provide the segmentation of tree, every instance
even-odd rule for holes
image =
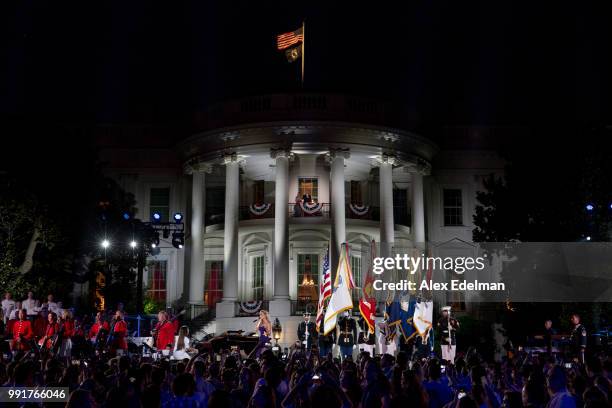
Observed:
[[[588,237],[593,241],[609,241],[612,216],[612,157],[607,129],[557,129],[555,143],[533,137],[523,140],[513,140],[501,153],[508,161],[504,177],[489,176],[483,182],[482,191],[477,192],[477,204],[474,216],[473,240],[477,242],[563,242],[584,241]],[[535,324],[539,326],[544,319],[567,315],[567,310],[585,310],[585,304],[539,304],[537,308],[530,304],[512,304],[513,313],[504,307],[509,332],[522,333],[532,332],[536,328],[527,326]],[[525,273],[508,267],[501,279],[519,282]],[[564,134],[579,142],[570,145],[562,143]],[[587,211],[586,204],[594,205],[593,211]],[[587,319],[595,314],[583,312]],[[587,305],[586,309],[594,307]]]
[[[63,297],[71,291],[71,282],[72,252],[67,238],[63,233],[62,220],[51,215],[44,203],[35,195],[23,189],[16,181],[5,175],[0,182],[0,286],[18,298],[24,297],[29,289],[42,296],[50,292]]]

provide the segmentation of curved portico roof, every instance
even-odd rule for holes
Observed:
[[[436,153],[437,147],[431,140],[394,126],[402,122],[401,113],[390,105],[370,99],[339,95],[311,94],[288,95],[279,94],[239,99],[212,106],[198,117],[199,126],[204,129],[178,144],[179,155],[185,163],[202,162],[215,162],[225,153],[229,152],[252,157],[267,154],[274,148],[289,148],[295,152],[310,153],[324,152],[330,149],[349,148],[352,152],[370,156],[386,154],[392,154],[401,160],[415,163],[421,161],[428,163]]]

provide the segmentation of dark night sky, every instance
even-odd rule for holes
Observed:
[[[4,116],[74,123],[188,121],[196,109],[210,101],[234,95],[296,89],[298,64],[288,65],[274,48],[274,35],[298,27],[303,17],[307,18],[307,90],[340,91],[394,98],[408,104],[422,123],[449,124],[521,124],[565,122],[609,123],[611,90],[609,57],[611,34],[605,9],[587,2],[486,1],[478,2],[438,1],[388,2],[313,1],[296,8],[295,2],[243,1],[208,2],[123,0],[92,1],[12,0],[2,2],[2,67],[0,73],[0,111]]]
[[[14,175],[26,176],[33,185],[58,187],[41,179],[61,180],[65,190],[87,182],[95,156],[87,134],[75,139],[53,125],[91,125],[111,123],[146,123],[190,126],[195,112],[209,102],[239,95],[298,90],[299,64],[288,64],[275,47],[275,35],[296,28],[306,19],[306,90],[340,92],[377,96],[406,104],[416,120],[414,128],[431,137],[441,125],[507,125],[534,128],[539,140],[556,137],[555,148],[573,145],[560,138],[560,130],[576,137],[574,129],[601,128],[612,123],[610,44],[612,36],[607,10],[594,3],[514,1],[459,2],[455,0],[354,2],[343,1],[279,2],[246,0],[221,2],[120,0],[89,1],[75,0],[9,0],[0,2],[0,132],[3,136],[0,164]]]
[[[552,147],[572,153],[575,145],[589,139],[579,132],[612,124],[611,44],[612,32],[608,11],[598,2],[541,2],[533,0],[475,1],[440,0],[355,2],[324,0],[303,2],[232,0],[214,2],[178,0],[2,0],[0,4],[0,171],[7,170],[27,187],[50,198],[55,209],[69,216],[73,208],[91,205],[84,188],[90,184],[96,154],[86,133],[76,138],[62,131],[62,125],[90,126],[109,123],[152,123],[189,127],[195,112],[209,102],[238,95],[297,90],[299,64],[289,65],[275,49],[275,35],[297,28],[306,17],[306,90],[378,96],[408,105],[417,127],[426,136],[432,136],[441,125],[479,125],[526,126],[538,137],[517,142],[516,152],[541,140],[556,138]],[[548,145],[541,142],[540,167],[567,168],[567,161],[556,159]],[[563,134],[575,138],[565,143]]]

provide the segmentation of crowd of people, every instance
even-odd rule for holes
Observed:
[[[160,312],[152,334],[152,343],[129,351],[127,344],[127,327],[121,309],[109,320],[100,312],[91,326],[83,327],[83,336],[92,348],[86,353],[71,353],[61,341],[56,344],[50,340],[70,338],[79,328],[68,310],[56,321],[57,312],[48,312],[47,324],[41,338],[37,336],[26,309],[22,306],[9,332],[6,327],[3,333],[11,348],[1,354],[0,381],[5,387],[67,387],[70,392],[66,407],[246,407],[277,408],[324,407],[511,408],[609,408],[612,395],[612,357],[606,349],[589,352],[585,358],[570,358],[546,352],[538,354],[521,351],[509,354],[501,361],[487,361],[475,348],[467,347],[452,354],[452,361],[435,354],[425,356],[399,351],[395,354],[376,354],[366,351],[334,357],[331,352],[320,352],[308,334],[311,323],[307,318],[299,329],[305,340],[297,342],[286,352],[269,345],[271,322],[266,312],[262,312],[256,326],[260,334],[260,341],[250,355],[236,347],[213,348],[212,343],[190,341],[188,330],[164,311]],[[155,356],[149,350],[164,351]],[[23,341],[31,335],[34,341]]]

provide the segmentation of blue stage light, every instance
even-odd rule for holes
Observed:
[[[153,222],[160,222],[162,217],[160,213],[159,212],[155,212],[152,214],[152,218]]]
[[[587,204],[585,208],[586,208],[587,211],[593,211],[594,207],[594,205],[589,203],[590,204]]]
[[[128,221],[129,219],[130,221],[131,216],[132,215],[128,212],[124,212],[122,216],[124,220]]]
[[[182,221],[183,217],[183,215],[182,214],[177,212],[177,213],[173,214],[175,215],[173,216],[176,223],[180,223]]]

